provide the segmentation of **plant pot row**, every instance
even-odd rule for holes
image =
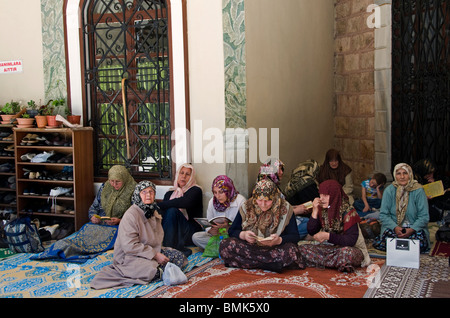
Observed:
[[[17,121],[19,125],[33,125],[34,121],[35,120],[36,120],[36,124],[38,128],[43,128],[48,126],[53,127],[58,127],[63,123],[59,121],[56,121],[56,115],[49,116],[37,115],[33,118],[16,118]],[[81,116],[79,115],[70,115],[66,117],[68,121],[73,124],[80,124],[80,120]],[[14,115],[1,115],[3,121],[10,121]]]

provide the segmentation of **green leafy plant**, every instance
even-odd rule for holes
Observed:
[[[18,113],[20,110],[20,103],[18,102],[11,101],[11,103],[6,103],[5,106],[2,107],[1,111],[5,114],[12,115]]]
[[[28,108],[33,110],[37,109],[37,106],[34,100],[30,100],[27,104],[28,104]]]

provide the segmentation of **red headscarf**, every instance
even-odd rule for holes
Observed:
[[[349,204],[348,197],[344,192],[342,186],[335,180],[329,180],[322,182],[319,186],[319,194],[326,194],[330,196],[329,207],[320,211],[319,214],[321,221],[323,230],[327,232],[339,233],[348,229],[356,223],[360,222],[360,219],[355,209]]]

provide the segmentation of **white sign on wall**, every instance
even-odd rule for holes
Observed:
[[[0,61],[0,74],[4,74],[19,73],[23,71],[23,67],[22,62],[21,60],[12,60],[10,61]]]

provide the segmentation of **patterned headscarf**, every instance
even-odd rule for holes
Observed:
[[[393,182],[393,186],[397,188],[396,193],[396,204],[397,224],[400,225],[402,224],[406,215],[407,208],[409,199],[409,192],[419,189],[422,187],[414,177],[412,169],[408,164],[404,163],[398,163],[394,168],[393,176],[395,181]],[[398,182],[396,178],[396,174],[399,169],[405,169],[409,176],[409,181],[405,186],[401,186]]]
[[[335,233],[340,233],[344,232],[356,223],[360,221],[360,219],[356,211],[351,206],[349,203],[348,197],[343,190],[342,186],[335,180],[329,180],[322,182],[319,186],[319,194],[325,194],[330,196],[329,207],[324,209],[319,209],[319,214],[323,230],[326,232]]]
[[[145,204],[142,200],[140,193],[145,189],[150,188],[154,191],[156,192],[156,188],[154,184],[152,182],[148,181],[140,181],[136,186],[132,196],[132,203],[136,205],[141,209],[144,211],[146,218],[151,218],[149,217],[153,216],[154,211],[158,211],[159,209],[158,205],[157,205],[155,201],[150,204]]]
[[[238,194],[238,192],[235,187],[233,182],[230,178],[225,175],[220,175],[213,180],[212,187],[212,191],[216,187],[223,191],[226,195],[227,199],[224,203],[220,203],[214,195],[213,199],[213,205],[216,211],[220,212],[224,212],[236,198]]]
[[[108,180],[119,180],[123,182],[122,187],[117,191],[109,182],[105,182],[104,187],[101,194],[101,204],[106,216],[110,217],[114,217],[121,218],[126,211],[131,205],[131,197],[136,185],[135,181],[129,172],[126,167],[119,165],[115,165],[109,169],[108,174]]]
[[[241,214],[243,219],[242,228],[244,230],[252,230],[257,236],[267,237],[275,233],[281,233],[289,222],[290,216],[286,217],[289,211],[286,207],[286,202],[281,196],[276,185],[272,181],[263,179],[257,183],[253,191],[252,197],[245,202],[245,215]],[[261,210],[256,201],[259,199],[272,200],[273,202],[272,207],[265,212]],[[281,225],[282,229],[278,229]]]
[[[259,181],[263,179],[268,178],[274,182],[275,184],[279,186],[281,181],[278,174],[279,169],[282,169],[284,172],[284,164],[281,160],[277,159],[272,162],[272,159],[260,167],[258,176],[257,181]]]

